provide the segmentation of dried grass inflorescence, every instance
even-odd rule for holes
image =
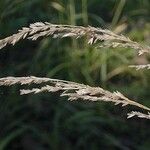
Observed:
[[[45,78],[41,78],[32,76],[30,77],[11,77],[1,78],[0,81],[0,86],[9,86],[17,84],[23,85],[38,84],[44,83],[47,84],[39,88],[27,89],[22,89],[20,90],[20,94],[23,95],[32,93],[35,94],[45,92],[56,92],[61,91],[61,95],[59,96],[65,96],[69,97],[69,100],[73,100],[81,99],[87,101],[94,101],[92,102],[99,101],[112,102],[116,105],[120,104],[123,106],[130,105],[135,106],[144,110],[150,111],[150,108],[147,107],[139,103],[129,99],[119,92],[110,92],[99,87],[93,87],[86,85],[73,82],[55,79]],[[135,116],[136,114],[135,115],[131,112],[132,113],[128,114],[128,118]],[[137,115],[139,117],[141,117],[141,115]]]
[[[128,47],[138,50],[139,55],[143,54],[144,53],[150,53],[150,47],[148,46],[143,46],[140,44],[131,40],[128,38],[122,35],[118,35],[109,30],[105,29],[97,28],[89,26],[87,27],[80,26],[62,25],[58,25],[52,24],[45,22],[46,23],[38,22],[33,24],[32,24],[28,27],[24,27],[15,34],[4,39],[0,40],[0,49],[1,49],[7,45],[10,44],[14,45],[15,44],[22,39],[27,39],[36,40],[41,37],[51,36],[54,38],[62,38],[69,37],[80,38],[84,36],[87,37],[88,41],[88,44],[93,44],[99,41],[103,42],[103,44],[101,43],[99,47],[114,47],[112,48],[119,47],[129,48]]]
[[[136,70],[145,69],[150,69],[150,64],[145,64],[147,65],[131,65],[128,67],[135,68]]]
[[[134,111],[131,112],[127,114],[129,116],[126,118],[130,118],[136,116],[140,118],[149,119],[150,119],[150,113],[148,111],[148,114],[144,114],[140,112]]]
[[[87,101],[87,100],[92,101],[99,101],[112,102],[116,105],[121,104],[122,106],[131,105],[146,111],[149,113],[145,114],[140,112],[133,111],[127,114],[129,118],[136,116],[140,118],[150,119],[150,108],[147,107],[139,103],[129,99],[119,92],[110,92],[99,87],[93,87],[86,85],[62,80],[46,78],[40,78],[32,76],[28,77],[10,77],[0,78],[0,86],[9,86],[17,84],[24,85],[37,84],[41,86],[37,88],[27,89],[21,89],[20,92],[21,95],[28,94],[32,93],[35,94],[43,92],[56,92],[60,91],[62,96],[67,96],[69,100],[75,100],[79,99]],[[92,44],[96,43],[100,41],[99,47],[111,47],[115,48],[118,47],[122,47],[126,48],[129,47],[138,50],[138,54],[140,55],[144,53],[150,53],[150,47],[142,45],[136,42],[132,41],[128,38],[122,35],[118,35],[109,30],[99,28],[91,27],[74,26],[68,25],[57,25],[48,23],[36,22],[38,23],[31,24],[28,28],[24,27],[15,34],[4,39],[0,40],[0,50],[4,47],[9,44],[15,45],[18,42],[23,39],[27,39],[36,40],[41,37],[46,37],[51,36],[54,38],[62,38],[69,37],[80,38],[84,36],[88,39],[88,44]],[[136,70],[147,68],[145,69],[150,69],[150,64],[145,65],[141,65],[137,66],[135,65],[129,66],[138,69]]]

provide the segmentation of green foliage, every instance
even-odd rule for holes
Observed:
[[[148,150],[150,147],[150,139],[149,122],[145,120],[129,120],[127,121],[120,108],[115,108],[103,103],[97,103],[69,102],[64,99],[60,98],[56,95],[44,94],[40,94],[36,96],[25,96],[21,97],[16,94],[16,88],[0,88],[0,150],[9,149],[34,149],[38,150],[57,149],[73,150],[80,149],[124,149],[122,150],[131,149]],[[150,84],[150,72],[146,71],[140,71],[138,72],[133,69],[127,67],[129,64],[144,63],[149,61],[149,56],[138,57],[135,51],[128,49],[97,49],[86,45],[85,39],[75,41],[70,39],[57,40],[46,38],[33,42],[26,41],[18,43],[15,47],[9,46],[0,52],[0,76],[23,76],[27,75],[44,76],[69,80],[97,86],[102,86],[110,90],[117,90],[138,100],[144,104],[150,105],[149,98]],[[15,32],[21,27],[37,21],[45,21],[55,23],[62,23],[76,25],[88,25],[111,28],[115,31],[125,33],[132,39],[149,44],[149,32],[150,26],[149,22],[150,10],[150,4],[149,0],[136,0],[132,1],[122,0],[110,0],[106,2],[106,0],[60,0],[62,1],[54,0],[0,0],[0,37],[3,38]],[[127,111],[125,108],[123,111]]]

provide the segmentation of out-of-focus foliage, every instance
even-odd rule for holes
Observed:
[[[17,87],[8,88],[0,87],[0,150],[9,149],[39,150],[58,149],[70,150],[71,149],[89,149],[96,150],[101,149],[146,150],[150,150],[150,137],[149,122],[145,120],[136,119],[128,120],[124,114],[131,109],[129,108],[114,107],[109,104],[85,102],[80,101],[76,102],[69,102],[65,99],[60,98],[56,95],[46,94],[40,94],[36,96],[20,96],[16,91]],[[85,39],[80,40],[66,39],[55,39],[45,38],[34,42],[26,41],[22,41],[13,47],[9,46],[0,51],[0,76],[26,76],[30,75],[41,76],[70,80],[91,85],[101,86],[110,90],[117,90],[123,93],[129,97],[139,101],[144,104],[150,106],[150,85],[150,72],[146,71],[140,71],[138,72],[133,69],[126,67],[130,64],[144,64],[150,62],[150,56],[145,56],[138,57],[136,51],[129,49],[97,49],[87,45]],[[41,21],[45,21],[58,24],[87,25],[111,29],[117,33],[122,33],[128,36],[132,39],[146,44],[150,44],[150,1],[148,0],[93,0],[4,0],[0,0],[0,38],[3,38],[15,32],[23,26],[27,26],[31,23]]]

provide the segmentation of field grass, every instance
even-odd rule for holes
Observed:
[[[66,149],[101,149],[130,149],[149,150],[150,142],[149,120],[138,118],[126,119],[126,114],[131,110],[139,111],[141,110],[133,106],[124,107],[123,109],[119,106],[115,107],[111,104],[99,102],[68,101],[65,97],[59,97],[59,94],[40,93],[36,95],[26,95],[20,96],[18,90],[21,89],[35,88],[35,86],[18,85],[9,87],[0,87],[0,143],[0,149]],[[31,76],[31,75],[43,77],[61,79],[90,85],[90,87],[101,87],[110,91],[119,91],[125,95],[147,106],[150,106],[149,98],[150,85],[150,72],[147,68],[138,70],[128,67],[130,65],[144,65],[149,63],[150,57],[146,54],[139,56],[136,50],[128,48],[103,48],[98,49],[93,45],[88,45],[86,38],[76,39],[69,38],[65,39],[54,39],[47,37],[32,42],[27,40],[21,41],[14,46],[7,46],[0,51],[0,74],[1,78],[8,76]],[[149,0],[137,0],[133,1],[115,0],[111,0],[107,4],[105,0],[84,0],[80,1],[72,0],[52,1],[46,0],[35,0],[31,1],[27,0],[16,0],[12,1],[8,0],[4,1],[0,0],[0,40],[15,33],[23,27],[28,27],[31,23],[38,22],[50,22],[54,24],[64,24],[82,26],[87,27],[87,25],[104,29],[109,29],[117,34],[122,34],[143,45],[149,45],[150,23],[149,25],[150,8],[150,4]],[[142,112],[147,113],[147,111]]]

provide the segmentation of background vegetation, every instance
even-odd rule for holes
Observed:
[[[103,149],[144,150],[150,150],[150,125],[149,121],[136,118],[129,120],[126,119],[126,112],[131,108],[114,107],[113,104],[84,102],[80,101],[76,102],[70,102],[64,98],[60,98],[55,94],[42,94],[26,96],[21,96],[16,92],[18,88],[18,86],[9,88],[0,87],[0,150],[6,149],[10,150],[18,149],[29,150],[46,150],[51,149],[55,150],[62,149],[66,150],[89,149],[95,150]],[[129,49],[117,48],[119,49],[96,49],[86,44],[85,39],[80,40],[66,39],[56,40],[49,38],[45,38],[34,42],[30,41],[20,42],[15,47],[9,46],[0,51],[0,77],[9,76],[26,76],[30,75],[39,76],[43,76],[68,80],[88,84],[92,86],[100,86],[111,91],[118,90],[130,98],[134,99],[146,105],[150,106],[150,85],[150,72],[147,70],[136,71],[128,67],[129,64],[144,64],[150,62],[150,57],[145,55],[138,57],[136,51]],[[117,33],[121,33],[130,37],[131,39],[142,43],[149,44],[150,40],[150,0],[136,0],[132,1],[122,0],[38,0],[0,0],[0,37],[1,39],[16,32],[23,26],[27,26],[31,23],[41,21],[45,21],[58,24],[89,25],[97,27],[108,28]]]

